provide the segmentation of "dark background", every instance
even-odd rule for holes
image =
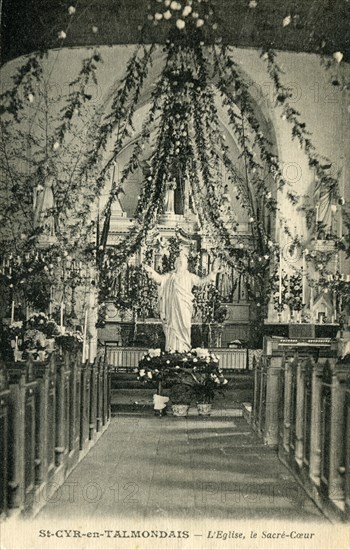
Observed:
[[[17,56],[41,49],[68,46],[104,45],[138,43],[140,38],[140,32],[138,28],[146,19],[148,0],[67,0],[2,0],[1,39],[1,64]],[[224,40],[234,46],[257,47],[268,45],[281,50],[313,52],[330,54],[339,50],[344,53],[344,60],[350,61],[350,0],[301,0],[291,1],[257,0],[257,6],[254,10],[248,7],[249,0],[217,0],[213,3],[219,25],[220,33]],[[146,42],[162,42],[164,38],[164,26],[160,25],[155,27],[151,24],[145,38]],[[57,38],[58,31],[66,29],[70,23],[66,38],[63,42]],[[291,24],[283,29],[282,22],[287,15],[292,15],[293,19]],[[74,17],[69,16],[68,11],[69,4],[77,7]],[[95,35],[92,31],[92,26],[99,27]]]

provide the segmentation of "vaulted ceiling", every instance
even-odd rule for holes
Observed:
[[[3,0],[1,27],[1,62],[3,63],[22,54],[29,53],[39,48],[59,47],[63,43],[57,38],[59,31],[69,26],[64,46],[82,46],[138,43],[139,39],[139,27],[145,20],[149,0]],[[214,4],[223,40],[231,45],[247,47],[259,47],[269,45],[277,49],[300,52],[332,53],[339,50],[343,52],[345,61],[350,61],[350,0],[257,0],[253,3],[249,0],[215,0]],[[151,27],[146,37],[147,42],[163,42],[165,38],[164,27]],[[68,15],[69,5],[76,6],[76,12],[73,18]],[[291,23],[286,26],[281,25],[286,16],[291,16]]]

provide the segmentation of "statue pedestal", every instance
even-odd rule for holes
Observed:
[[[160,215],[158,221],[159,224],[164,226],[167,227],[175,227],[178,223],[183,221],[183,215],[179,215],[174,213],[175,212],[166,212],[161,214]]]

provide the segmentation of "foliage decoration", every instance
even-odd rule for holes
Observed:
[[[121,310],[132,309],[135,320],[154,313],[156,290],[145,278],[141,268],[126,267],[132,256],[144,247],[162,212],[167,185],[172,178],[188,182],[201,233],[209,241],[212,254],[247,277],[249,298],[260,305],[260,321],[264,318],[270,293],[275,288],[270,279],[280,255],[271,234],[274,220],[278,217],[286,234],[299,243],[301,238],[292,234],[287,220],[277,206],[276,193],[286,186],[277,154],[263,132],[247,83],[234,59],[234,50],[222,42],[212,1],[160,2],[153,0],[149,3],[147,20],[141,29],[141,40],[127,64],[125,75],[114,89],[106,113],[92,107],[89,86],[98,81],[97,76],[102,57],[96,49],[84,60],[80,71],[71,83],[75,88],[62,99],[63,105],[58,114],[50,110],[49,80],[52,69],[47,66],[48,57],[44,51],[29,56],[13,76],[13,87],[0,96],[1,131],[0,152],[1,183],[6,233],[1,247],[16,257],[12,272],[4,267],[2,277],[10,294],[22,292],[37,309],[47,309],[52,285],[68,283],[72,291],[84,282],[80,275],[65,272],[66,256],[73,254],[87,265],[96,262],[101,305],[112,298]],[[275,89],[276,105],[281,107],[281,116],[291,124],[293,137],[306,154],[317,181],[329,194],[330,200],[340,204],[338,177],[329,172],[330,161],[317,153],[309,131],[298,112],[291,104],[291,89],[282,82],[282,74],[275,51],[265,46],[261,54]],[[162,50],[164,63],[152,90],[149,110],[119,182],[113,176],[109,196],[100,221],[92,220],[97,199],[101,194],[127,141],[133,136],[135,114],[157,50],[156,44],[145,45],[147,26],[162,25],[168,34]],[[125,190],[129,176],[142,165],[147,167],[131,231],[115,246],[110,249],[107,245],[113,203]],[[225,193],[222,164],[241,204],[249,216],[250,236],[239,235],[237,220],[222,209]],[[217,104],[219,99],[228,116],[228,121],[240,149],[239,159],[233,160],[220,121]],[[39,224],[34,198],[47,191],[49,177],[53,178],[51,194]],[[319,238],[323,230],[315,222],[313,204],[299,207],[306,217],[309,226]],[[326,256],[330,259],[341,250],[350,251],[349,238],[331,235],[335,248]],[[72,5],[68,10],[66,27],[58,32],[58,42],[62,48],[77,7]],[[300,198],[291,187],[285,192],[292,205],[299,205]],[[126,270],[129,283],[125,290],[118,290],[121,275]],[[296,24],[296,14],[290,14],[281,22],[284,27]],[[40,241],[53,237],[45,253],[40,255]],[[335,51],[333,58],[338,65],[343,59],[342,51]],[[215,308],[208,307],[204,317],[213,320]],[[317,262],[317,253],[312,251],[307,261]],[[256,2],[248,2],[247,10],[256,9]],[[162,268],[171,269],[171,258]],[[344,207],[345,226],[350,224]],[[346,290],[339,284],[338,295]],[[329,281],[320,279],[325,288]],[[34,124],[41,130],[32,132]],[[294,275],[297,287],[299,274]],[[27,170],[18,168],[22,162]]]

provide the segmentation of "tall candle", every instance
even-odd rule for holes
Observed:
[[[64,304],[62,300],[60,310],[60,324],[61,328],[63,328],[64,322]]]
[[[87,318],[88,312],[86,308],[85,315],[84,324],[83,343],[83,352],[82,361],[84,364],[87,358],[86,342],[87,338]]]
[[[302,270],[302,303],[305,304],[306,304],[306,268],[305,255],[305,251],[303,251]]]
[[[283,303],[282,302],[282,254],[280,250],[279,263],[279,304]]]
[[[50,294],[49,309],[49,313],[50,317],[52,315],[53,307],[53,289],[51,285],[50,290]]]
[[[11,311],[11,323],[15,322],[14,321],[15,311],[15,304],[14,300],[12,300]]]
[[[313,322],[314,318],[314,314],[313,310],[314,302],[314,291],[313,286],[311,286],[310,291],[310,313],[311,319]]]

